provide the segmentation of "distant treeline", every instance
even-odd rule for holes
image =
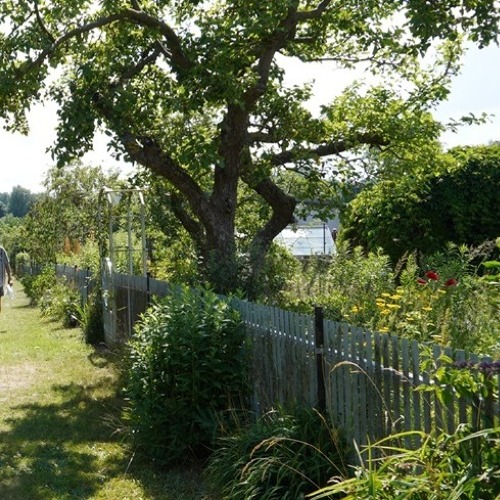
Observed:
[[[24,217],[29,212],[31,205],[35,202],[39,195],[38,193],[33,193],[28,189],[19,186],[15,186],[10,193],[6,192],[0,193],[0,218],[2,218],[9,214],[15,217]]]

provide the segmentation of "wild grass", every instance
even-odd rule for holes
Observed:
[[[4,299],[0,326],[0,498],[10,500],[43,499],[204,499],[203,484],[197,470],[160,470],[136,455],[118,430],[120,426],[119,416],[123,405],[120,386],[119,354],[103,348],[93,348],[83,342],[81,329],[64,329],[57,323],[41,318],[39,311],[29,306],[29,301],[16,282],[14,300]]]

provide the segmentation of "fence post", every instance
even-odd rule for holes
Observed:
[[[318,409],[324,413],[326,410],[326,395],[324,371],[323,346],[324,348],[324,315],[322,307],[314,307],[315,331],[315,341],[316,363],[317,385],[317,389]]]

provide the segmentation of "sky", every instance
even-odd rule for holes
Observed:
[[[445,121],[472,113],[479,115],[484,112],[493,116],[488,123],[478,126],[463,127],[457,134],[447,132],[441,138],[444,147],[449,148],[458,145],[469,145],[486,144],[491,141],[500,139],[500,47],[493,46],[483,49],[472,48],[466,53],[461,73],[454,79],[449,98],[439,106],[434,115],[439,120]],[[14,186],[21,186],[33,192],[43,191],[42,183],[48,169],[55,163],[46,151],[55,138],[56,109],[54,104],[49,103],[44,106],[40,105],[34,108],[29,115],[30,132],[27,137],[17,133],[9,133],[0,128],[1,170],[0,192],[10,192]],[[131,168],[113,159],[106,149],[106,137],[101,135],[94,140],[94,150],[83,158],[84,165],[101,165],[105,170],[114,169],[129,171]],[[331,93],[332,85],[328,78],[317,77],[314,92],[321,99],[326,91]],[[297,78],[311,79],[310,75],[302,75]]]

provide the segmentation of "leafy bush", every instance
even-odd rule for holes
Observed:
[[[101,290],[97,289],[92,292],[88,299],[88,302],[79,308],[77,315],[79,324],[82,329],[85,342],[89,344],[96,345],[104,341],[103,306],[101,296]]]
[[[30,257],[28,253],[26,252],[20,252],[15,255],[14,264],[16,274],[20,277],[29,269],[30,265]]]
[[[44,267],[40,273],[36,275],[26,275],[21,278],[25,293],[30,299],[32,304],[38,304],[45,292],[55,286],[57,281],[54,267],[49,265],[49,266]]]
[[[260,500],[283,499],[295,500],[318,489],[322,485],[326,485],[331,476],[345,475],[344,451],[345,447],[337,432],[320,413],[313,409],[300,409],[287,411],[283,408],[278,408],[261,417],[257,422],[244,428],[237,434],[221,438],[219,442],[220,446],[210,458],[205,474],[209,483],[224,499],[243,500],[255,498]]]
[[[500,186],[500,144],[457,148],[450,151],[455,160],[445,169],[433,169],[418,175],[403,175],[383,180],[361,191],[348,206],[343,218],[343,232],[346,238],[368,251],[382,248],[395,263],[406,253],[416,251],[423,254],[428,254],[445,249],[448,242],[476,246],[500,235],[500,220],[497,215],[500,209],[500,198],[498,194]]]
[[[137,444],[142,445],[145,451],[165,463],[180,461],[189,458],[204,458],[211,447],[215,430],[223,414],[235,404],[239,406],[249,396],[244,326],[237,311],[231,308],[228,301],[218,298],[212,291],[178,288],[170,295],[154,304],[136,326],[134,335],[130,342],[130,366],[128,370],[126,390],[129,400],[127,413]]]
[[[65,327],[76,327],[79,322],[81,305],[80,307],[81,298],[77,290],[70,286],[63,280],[59,279],[53,286],[45,290],[38,302],[43,316],[48,317],[55,321],[60,320]]]

